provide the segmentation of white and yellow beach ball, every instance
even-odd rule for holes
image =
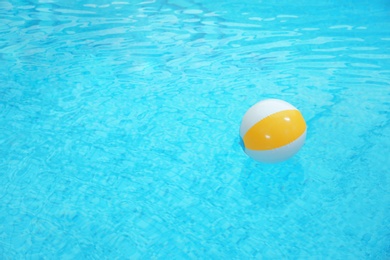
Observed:
[[[268,99],[259,102],[252,106],[245,114],[241,122],[240,133],[246,154],[257,161],[268,163],[280,162],[288,159],[298,152],[303,145],[306,137],[306,123],[301,113],[297,108],[285,101],[276,99]]]

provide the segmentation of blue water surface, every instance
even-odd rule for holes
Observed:
[[[172,0],[119,1],[1,0],[0,5],[0,259],[390,259],[390,168],[390,2],[385,0],[336,1]],[[262,164],[249,159],[241,148],[238,132],[242,116],[251,105],[265,98],[283,99],[298,107],[307,121],[308,133],[306,144],[294,158],[279,164]]]

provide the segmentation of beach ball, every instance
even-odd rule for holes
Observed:
[[[240,134],[245,152],[249,156],[259,162],[272,163],[280,162],[288,159],[298,152],[303,145],[306,137],[306,124],[302,115],[298,109],[289,103],[278,99],[267,99],[257,103],[248,109],[243,117],[240,129]]]

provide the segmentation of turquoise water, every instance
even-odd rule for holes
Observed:
[[[1,0],[0,8],[0,259],[390,259],[390,168],[390,3],[384,0],[363,1],[288,1],[216,0],[115,1]],[[242,116],[251,105],[265,98],[283,99],[298,107],[307,121],[308,133],[306,144],[294,158],[279,164],[260,164],[248,158],[241,148],[238,134]]]

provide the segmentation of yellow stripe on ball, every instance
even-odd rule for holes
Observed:
[[[273,114],[256,123],[255,125],[250,128],[243,138],[244,144],[247,149],[256,150],[270,150],[284,146],[292,142],[301,136],[306,130],[306,124],[301,114],[298,110],[285,110]]]

